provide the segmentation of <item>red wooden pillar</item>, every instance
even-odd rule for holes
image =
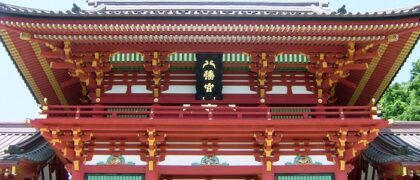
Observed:
[[[84,172],[79,170],[80,171],[77,171],[73,170],[71,174],[72,180],[84,180]]]
[[[151,171],[147,170],[149,171],[146,171],[145,176],[145,180],[159,180],[159,175],[157,171],[158,170]]]
[[[78,164],[78,163],[74,165],[75,162],[72,163],[74,164],[70,164],[70,163],[65,165],[65,169],[66,169],[70,172],[71,176],[71,179],[74,180],[84,180],[85,173],[84,170],[84,166],[82,162],[82,164]]]
[[[145,173],[145,180],[159,180],[159,176],[158,169],[159,171],[158,167],[160,167],[156,165],[154,161],[153,164],[149,164],[148,167],[148,168]],[[149,163],[151,163],[150,161]]]
[[[261,167],[262,171],[261,176],[262,180],[274,180],[274,169],[273,169],[271,164],[270,164],[267,166],[266,162],[264,162],[262,168]]]
[[[274,177],[274,173],[272,172],[268,172],[266,171],[262,173],[262,180],[274,180],[275,178]]]
[[[346,171],[336,171],[335,174],[335,180],[347,180],[348,179],[348,175]]]

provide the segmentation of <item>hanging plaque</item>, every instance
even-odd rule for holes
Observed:
[[[223,55],[222,53],[196,53],[195,73],[196,75],[196,100],[223,100],[222,90],[223,86],[222,81],[223,65],[222,61]]]

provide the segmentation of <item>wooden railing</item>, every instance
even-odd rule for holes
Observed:
[[[370,106],[325,106],[303,107],[219,107],[206,107],[196,106],[192,107],[174,106],[91,106],[93,105],[85,106],[53,105],[43,106],[42,114],[46,115],[50,118],[73,118],[77,119],[82,118],[126,118],[149,119],[205,119],[209,120],[230,119],[270,120],[293,119],[337,119],[341,120],[350,119],[361,119],[372,118],[375,114],[374,109]]]

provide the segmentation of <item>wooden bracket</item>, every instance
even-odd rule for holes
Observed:
[[[260,148],[263,149],[263,152],[259,152],[254,154],[256,160],[262,162],[265,166],[265,170],[268,171],[272,171],[272,166],[273,162],[278,160],[279,158],[278,159],[279,154],[277,153],[273,153],[274,151],[273,147],[274,143],[281,141],[282,135],[275,135],[275,134],[274,130],[270,129],[265,129],[267,130],[263,133],[259,134],[254,134],[255,142],[256,140],[256,144],[257,148],[259,145],[258,152]]]
[[[349,42],[347,46],[347,52],[340,54],[333,54],[319,53],[318,55],[314,55],[312,63],[307,66],[308,72],[314,73],[315,79],[315,85],[319,103],[335,103],[337,100],[335,94],[335,89],[336,85],[340,82],[345,86],[354,89],[356,86],[356,84],[345,79],[350,75],[350,70],[364,70],[368,68],[368,64],[364,59],[371,59],[378,54],[369,52],[376,46],[373,44],[369,44],[361,48],[357,49],[355,42]],[[325,99],[328,102],[324,102]]]
[[[166,136],[166,134],[162,135],[163,134],[158,134],[155,129],[148,129],[145,135],[143,136],[139,134],[139,140],[146,143],[147,145],[147,154],[141,155],[141,159],[147,162],[147,166],[149,171],[154,171],[158,161],[164,159],[157,151],[158,147],[158,144],[160,144],[164,143]]]
[[[345,158],[346,147],[347,137],[347,130],[343,130],[339,129],[341,130],[338,133],[338,142],[336,142],[336,145],[337,157],[339,161],[340,169],[341,171],[345,171],[345,167],[346,163]]]
[[[164,77],[164,73],[168,71],[170,67],[170,66],[166,61],[166,56],[168,55],[167,53],[159,52],[156,51],[151,53],[150,63],[145,63],[144,65],[146,72],[152,73],[151,74],[151,82],[149,87],[148,88],[153,92],[154,102],[158,102],[160,94],[163,89],[167,89],[162,87],[163,86],[162,82]],[[164,58],[160,57],[163,56]]]
[[[265,133],[264,151],[264,152],[266,168],[266,171],[271,171],[272,169],[272,161],[273,143],[273,139],[274,131],[272,130],[266,130]]]
[[[82,144],[80,135],[81,133],[80,129],[77,129],[72,131],[73,135],[73,139],[74,147],[75,156],[78,160],[79,159],[82,157],[83,146]]]
[[[306,67],[308,71],[309,72],[314,73],[315,81],[315,89],[318,100],[318,103],[321,104],[325,103],[324,100],[324,94],[328,92],[324,91],[323,85],[324,83],[324,74],[327,72],[328,64],[326,60],[326,54],[324,53],[319,53],[318,56],[314,57],[314,63],[311,64]]]
[[[84,142],[90,141],[93,135],[92,133],[87,135],[79,129],[71,130],[71,133],[58,129],[53,129],[41,128],[40,130],[43,136],[52,146],[55,151],[60,158],[67,159],[68,162],[72,162],[71,168],[76,171],[80,170],[80,165],[84,163],[86,160],[84,156]]]
[[[63,61],[57,61],[58,58],[53,58],[56,60],[50,63],[50,67],[53,69],[64,69],[68,70],[68,74],[72,77],[79,78],[82,88],[82,93],[83,97],[81,98],[81,102],[86,103],[90,100],[95,103],[99,103],[101,100],[101,95],[103,92],[103,82],[105,73],[111,71],[112,66],[108,63],[108,59],[104,59],[105,53],[95,52],[91,54],[78,55],[74,55],[71,48],[71,42],[67,40],[64,42],[64,46],[62,50],[64,53]],[[61,51],[51,44],[47,44],[54,51]],[[91,60],[90,57],[94,57]]]
[[[252,58],[254,62],[254,64],[250,66],[250,70],[256,74],[257,80],[257,88],[250,88],[256,91],[259,95],[260,101],[261,103],[265,103],[267,91],[271,91],[271,83],[269,83],[269,78],[271,74],[274,70],[275,66],[273,62],[274,60],[274,56],[270,53],[263,52],[261,53],[252,53]]]

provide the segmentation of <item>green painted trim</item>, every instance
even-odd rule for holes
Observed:
[[[304,63],[308,63],[309,61],[309,60],[306,55],[300,54],[278,54],[275,59],[275,63],[300,63],[298,64]]]
[[[223,56],[223,62],[238,63],[251,63],[252,61],[251,62],[251,57],[249,55],[242,53],[224,53]]]
[[[143,62],[144,60],[144,55],[140,53],[116,53],[112,55],[109,60],[110,63],[128,63],[139,62]]]
[[[250,70],[249,67],[224,67],[223,70],[226,71],[248,71]],[[182,71],[184,70],[188,71],[192,71],[193,69],[193,67],[185,66],[178,66],[176,67],[172,66],[171,68],[170,66],[170,71]]]
[[[311,112],[311,110],[309,109],[271,109],[271,112],[275,113],[288,112]],[[272,115],[272,119],[300,119],[305,117],[302,115]]]
[[[110,63],[124,63],[143,62],[144,58],[143,54],[139,53],[115,53],[109,59]],[[309,59],[305,55],[301,54],[281,54],[276,56],[275,61],[277,63],[308,63]],[[252,63],[251,57],[247,54],[243,53],[223,53],[223,62],[230,63]],[[196,58],[195,53],[173,53],[168,56],[168,61],[172,63],[176,63],[195,62]],[[129,67],[122,66],[118,67],[113,67],[112,70],[117,71],[140,71],[145,69],[141,66],[135,67]],[[295,71],[306,71],[306,68],[276,67],[276,71],[284,71],[288,72]],[[231,71],[249,71],[249,67],[225,67],[224,70]],[[170,70],[174,71],[181,70],[192,70],[192,67],[171,67]]]
[[[107,111],[110,112],[147,112],[150,110],[146,108],[108,108]],[[150,117],[146,114],[120,114],[116,116],[119,118],[146,118]],[[107,115],[108,118],[112,117],[112,115]]]
[[[196,60],[195,54],[193,53],[173,53],[169,55],[168,60],[170,62],[182,63],[183,62],[195,62]]]
[[[225,53],[224,52],[222,61],[224,62],[235,63],[252,63],[251,58],[249,55],[242,53]],[[169,55],[168,60],[170,62],[176,63],[191,62],[195,62],[196,60],[196,58],[195,53],[173,53]]]
[[[276,56],[275,61],[277,63],[308,63],[309,59],[305,55],[301,54],[280,54]],[[246,54],[242,53],[224,53],[223,56],[223,62],[238,63],[252,63],[252,60],[250,56]],[[195,53],[174,53],[169,56],[168,60],[171,62],[195,62],[196,60]]]
[[[145,180],[144,175],[140,174],[88,174],[85,176],[85,180]]]
[[[280,174],[276,175],[276,180],[334,180],[334,178],[333,174]],[[302,168],[304,168],[303,166]]]
[[[142,66],[135,66],[137,67],[129,66],[121,66],[119,67],[113,67],[112,70],[115,71],[140,71],[144,70],[144,67]]]

